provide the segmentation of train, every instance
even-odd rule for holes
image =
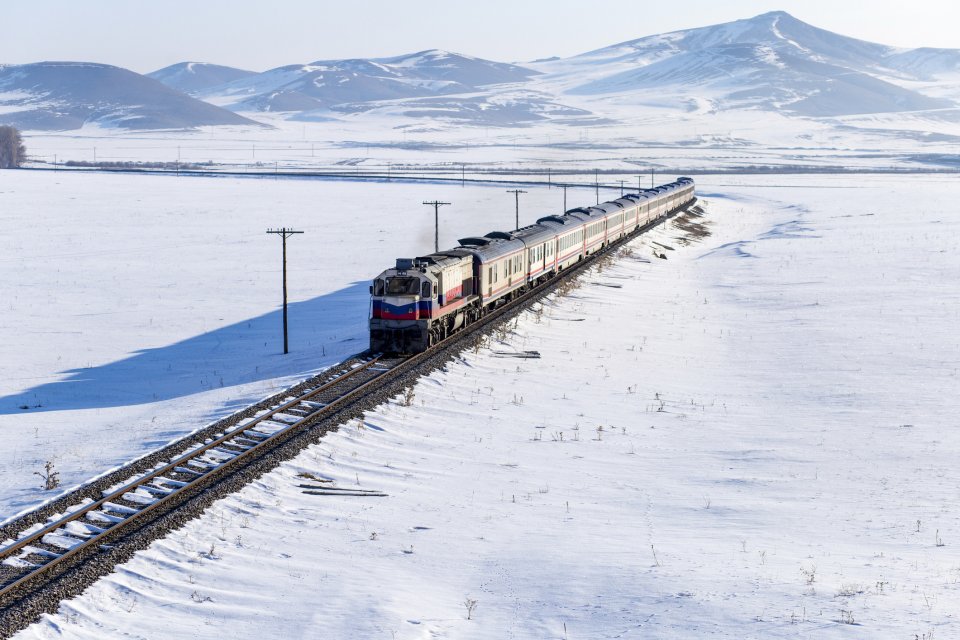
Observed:
[[[479,319],[492,310],[523,294],[634,231],[696,200],[694,179],[682,177],[673,182],[634,193],[594,206],[573,208],[563,214],[541,217],[536,223],[507,232],[495,231],[479,236],[460,239],[458,247],[415,258],[398,258],[394,267],[381,272],[370,285],[370,348],[372,352],[410,354],[422,352]]]

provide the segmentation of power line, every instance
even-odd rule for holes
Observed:
[[[305,232],[284,228],[277,229],[268,229],[266,233],[278,235],[282,236],[283,284],[283,332],[284,354],[288,354],[288,323],[287,300],[287,279],[286,256],[286,241],[289,236],[296,234],[301,234]]]

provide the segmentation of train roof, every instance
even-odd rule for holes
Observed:
[[[554,225],[563,225],[572,224],[573,221],[569,219],[559,215],[550,215],[541,218],[537,220],[537,224]]]
[[[564,215],[570,218],[590,222],[603,219],[607,213],[604,210],[597,207],[592,207],[588,208],[579,208],[570,210]]]
[[[511,236],[522,241],[527,245],[535,244],[539,244],[548,240],[556,236],[556,231],[552,228],[539,223],[526,226],[511,232]]]
[[[624,209],[636,207],[638,203],[634,200],[626,196],[612,202],[619,204]]]
[[[615,213],[623,209],[625,205],[620,203],[617,201],[608,201],[595,206],[590,208],[594,210],[599,209],[605,214]]]
[[[465,258],[472,258],[472,254],[462,249],[451,249],[415,258],[415,263],[424,263],[437,266],[441,268],[452,266],[460,262]]]
[[[494,232],[483,237],[471,237],[460,239],[461,249],[477,257],[481,263],[490,261],[508,254],[514,253],[525,248],[524,244],[521,240],[513,238],[507,232]]]

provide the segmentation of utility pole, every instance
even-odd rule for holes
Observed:
[[[288,324],[287,301],[287,279],[286,256],[286,241],[288,237],[294,234],[301,234],[305,232],[299,231],[283,227],[279,229],[268,229],[266,233],[271,234],[280,235],[282,239],[283,281],[283,332],[284,354],[288,354]]]
[[[438,210],[439,206],[448,205],[452,204],[450,202],[434,201],[426,201],[422,203],[425,205],[433,206],[435,213],[435,253],[439,251],[438,232],[439,225],[438,218]]]
[[[595,169],[595,183],[596,201],[597,206],[599,203],[599,187],[598,174],[598,170]]]
[[[641,182],[643,175],[641,174],[637,174],[639,175],[634,176],[638,178],[638,196],[642,190]]]
[[[651,189],[654,188],[655,184],[654,179],[654,170],[655,169],[651,168]]]
[[[620,183],[620,196],[622,199],[624,192],[624,186],[625,180],[621,179],[617,181]]]
[[[564,184],[562,185],[563,191],[563,212],[564,214],[567,210],[567,186],[568,185]]]
[[[514,190],[507,190],[507,192],[515,194],[516,210],[515,208],[516,224],[515,229],[520,229],[519,220],[519,195],[522,193],[527,193],[527,191],[516,189]]]

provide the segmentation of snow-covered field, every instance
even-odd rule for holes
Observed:
[[[0,522],[45,498],[32,474],[53,459],[65,486],[71,486],[231,412],[367,347],[368,282],[400,256],[424,255],[433,250],[433,210],[421,203],[435,198],[453,203],[441,209],[441,247],[456,246],[456,238],[514,225],[514,196],[499,188],[428,184],[368,183],[259,179],[208,179],[100,174],[0,172],[0,218],[6,230],[0,238],[3,297],[0,322],[0,432],[5,438],[0,454]],[[291,354],[282,355],[280,239],[265,230],[283,225],[305,231],[287,242]],[[562,190],[529,188],[521,203],[522,221],[563,211]],[[594,202],[593,189],[567,192],[570,204]]]
[[[787,167],[920,170],[956,167],[956,114],[952,112],[864,116],[817,120],[792,118],[773,112],[738,110],[714,112],[707,97],[691,105],[689,110],[676,107],[690,98],[664,95],[664,105],[639,104],[628,97],[603,98],[605,108],[617,119],[585,128],[548,122],[522,127],[471,127],[398,120],[393,115],[373,113],[354,115],[328,122],[296,122],[283,119],[283,114],[257,113],[257,117],[273,128],[207,127],[192,131],[127,131],[92,125],[71,132],[25,132],[28,154],[41,167],[70,160],[84,162],[152,162],[213,163],[213,168],[264,172],[356,167],[359,171],[386,171],[388,167],[456,168],[465,163],[468,173],[492,169],[519,171],[536,169],[641,172],[706,171],[755,167]]]
[[[619,262],[581,277],[581,287],[522,315],[508,330],[416,385],[411,403],[399,399],[343,429],[152,547],[17,638],[183,637],[426,638],[951,637],[960,629],[960,516],[956,510],[960,348],[960,222],[954,216],[955,185],[949,177],[706,177],[697,179],[713,234],[686,247],[674,225],[636,241]],[[441,245],[469,232],[510,225],[513,205],[503,188],[87,175],[25,175],[0,172],[0,209],[7,232],[0,241],[6,299],[0,314],[3,335],[0,498],[7,516],[43,498],[30,475],[51,454],[70,485],[357,350],[364,338],[366,279],[397,256],[429,250],[431,219],[419,201],[441,197],[464,208],[445,207]],[[294,354],[278,356],[276,303],[279,248],[263,231],[281,223],[306,229],[290,246]],[[368,498],[307,495],[299,484],[318,484],[300,473],[389,495]],[[559,206],[560,191],[532,188],[520,205],[541,214]],[[653,241],[669,245],[667,260],[653,258]],[[539,360],[508,356],[536,349]]]

